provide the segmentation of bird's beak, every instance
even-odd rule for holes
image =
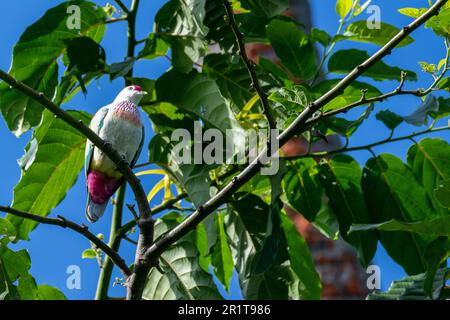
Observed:
[[[148,94],[146,91],[142,91],[142,95],[144,96]]]

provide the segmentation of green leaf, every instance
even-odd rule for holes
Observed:
[[[353,5],[353,0],[337,0],[336,3],[336,11],[338,15],[342,18],[346,17],[351,10]]]
[[[296,85],[291,88],[282,88],[276,91],[269,95],[268,99],[282,105],[287,112],[297,114],[306,108],[312,101],[311,95],[308,90],[304,86]]]
[[[212,276],[204,271],[198,263],[199,253],[194,244],[194,240],[192,234],[188,234],[171,246],[161,254],[159,261],[161,267],[164,273],[162,273],[156,268],[152,268],[147,277],[143,295],[143,299],[154,300],[173,300],[177,299],[192,300],[201,300],[222,299],[213,281]],[[180,222],[180,216],[174,213],[165,216],[157,221],[155,225],[155,237],[157,238]]]
[[[34,161],[23,174],[19,182],[14,189],[14,197],[12,206],[16,209],[31,212],[36,215],[45,216],[63,200],[67,192],[75,182],[84,164],[85,137],[75,129],[61,120],[54,117],[51,112],[45,110],[42,124],[34,131],[34,137],[37,141],[38,147]],[[18,231],[18,238],[27,240],[29,232],[37,226],[37,222],[10,215],[7,218],[14,224]],[[68,111],[71,115],[87,124],[90,120],[90,116],[84,112],[74,111]]]
[[[426,62],[420,61],[419,64],[422,69],[422,71],[431,74],[435,74],[437,70],[437,66],[434,64],[430,64]]]
[[[211,264],[211,259],[209,247],[208,242],[207,232],[206,230],[205,225],[202,221],[202,223],[198,224],[195,230],[194,239],[195,237],[195,244],[199,253],[199,264],[202,269],[206,272],[209,272],[209,268]]]
[[[186,37],[176,38],[171,37],[166,39],[168,43],[170,43],[172,51],[172,64],[175,69],[181,72],[185,73],[189,73],[192,69],[192,65],[201,58],[204,54],[205,50],[205,46],[202,40],[197,38]]]
[[[378,89],[368,84],[360,82],[355,81],[347,87],[341,95],[335,98],[330,102],[326,104],[323,108],[324,112],[338,109],[360,100],[362,96],[362,90],[367,90],[366,94],[366,98],[378,97],[381,93]],[[327,80],[323,81],[316,85],[311,89],[311,93],[314,100],[318,98],[336,86],[339,80]]]
[[[81,89],[86,93],[86,87],[92,80],[100,78],[103,74],[104,71],[90,72],[85,75],[84,76],[76,72],[77,71],[73,69],[69,71],[67,69],[65,73],[62,77],[56,89],[56,92],[54,96],[53,101],[56,105],[60,105],[67,102],[73,98]]]
[[[340,74],[347,74],[370,57],[366,51],[355,49],[339,50],[331,56],[328,62],[328,71]],[[390,80],[400,80],[402,69],[390,66],[381,61],[379,61],[361,75],[363,76],[370,77],[377,81]],[[417,75],[411,71],[407,71],[405,79],[408,80],[417,81]]]
[[[96,251],[93,249],[90,248],[85,250],[82,253],[82,259],[93,259],[97,257]]]
[[[264,1],[256,0],[240,0],[242,7],[251,11],[255,14],[263,14],[270,18],[276,15],[281,13],[288,8],[289,4],[288,0],[268,0]]]
[[[367,206],[373,223],[380,223],[393,219],[406,223],[432,219],[436,217],[427,197],[424,189],[416,179],[412,171],[398,158],[389,154],[383,154],[368,160],[363,171],[362,186]],[[378,234],[382,244],[390,256],[405,269],[408,274],[415,274],[425,271],[426,265],[423,256],[427,244],[432,238],[403,231],[393,232],[382,232]]]
[[[228,207],[229,210],[224,219],[228,240],[237,272],[239,276],[239,280],[243,295],[245,299],[277,299],[300,298],[301,285],[295,273],[291,268],[288,261],[277,265],[272,265],[269,270],[263,273],[257,274],[253,272],[253,265],[256,261],[257,255],[263,246],[270,207],[265,202],[255,195],[250,193],[246,194],[239,193],[234,195],[234,199],[230,203]]]
[[[234,263],[232,257],[225,230],[224,225],[224,211],[215,215],[214,216],[215,220],[216,228],[219,231],[217,241],[213,248],[211,256],[211,261],[214,273],[219,281],[223,284],[224,288],[229,292],[230,288],[230,283],[234,267]]]
[[[284,235],[282,231],[280,216],[283,205],[279,198],[272,195],[272,199],[268,218],[266,224],[266,230],[262,248],[258,253],[255,263],[254,263],[252,272],[256,274],[261,274],[268,271],[273,265],[276,265],[286,260],[286,247]]]
[[[18,281],[17,290],[21,300],[36,300],[37,298],[37,289],[38,291],[37,285],[35,279],[29,274],[25,276],[21,276]]]
[[[4,262],[3,264],[2,260],[0,255],[0,300],[7,300],[18,299],[19,297],[15,287],[11,282],[8,277],[8,276],[4,267]]]
[[[153,137],[149,145],[149,161],[163,167],[188,195],[190,200],[198,207],[203,204],[213,196],[218,189],[211,187],[211,181],[209,173],[214,167],[209,165],[184,164],[177,154],[173,153],[174,143],[167,134],[158,134]]]
[[[416,222],[406,222],[394,219],[386,221],[381,223],[373,224],[353,224],[349,232],[362,231],[377,230],[389,232],[400,231],[425,235],[430,236],[450,236],[450,216],[444,216],[428,220],[424,220]]]
[[[210,127],[219,129],[227,138],[231,139],[230,143],[233,143],[238,146],[243,143],[242,138],[242,130],[233,113],[227,100],[223,98],[217,85],[213,78],[193,72],[188,75],[173,70],[166,73],[158,79],[155,86],[157,94],[158,100],[169,102],[187,113],[192,114],[200,118]],[[172,93],[177,91],[177,96]]]
[[[277,64],[272,61],[272,60],[264,58],[265,57],[260,56],[259,59],[259,63],[258,65],[263,69],[268,72],[282,83],[285,85],[291,85],[292,83],[286,71]]]
[[[65,299],[65,297],[58,289],[45,285],[37,285],[35,280],[29,273],[31,263],[29,255],[26,250],[14,251],[4,246],[0,246],[0,300],[8,299],[35,300],[50,300]],[[17,282],[17,285],[12,284]]]
[[[324,126],[325,130],[320,131],[325,135],[331,135],[336,133],[346,137],[349,137],[354,134],[354,133],[366,119],[368,119],[374,108],[374,104],[370,104],[362,114],[355,120],[348,120],[343,118],[337,117],[331,117],[325,118],[319,127]]]
[[[371,294],[366,298],[369,300],[430,300],[430,297],[424,292],[424,284],[426,276],[425,273],[415,275],[406,277],[401,280],[394,281],[391,285],[387,292],[381,292],[377,291]],[[432,286],[432,299],[436,300],[438,299],[445,284],[445,277],[446,269],[440,269],[436,274]]]
[[[408,17],[417,18],[427,11],[429,9],[425,8],[402,8],[398,10],[401,14],[408,16]]]
[[[169,103],[165,102],[156,103],[152,101],[147,101],[143,106],[143,110],[148,114],[151,120],[153,129],[155,133],[162,134],[167,134],[178,128],[183,128],[187,130],[193,134],[194,129],[194,119],[188,114],[177,107]]]
[[[205,0],[185,0],[187,1],[170,0],[159,10],[155,18],[155,30],[161,34],[175,36],[191,36],[195,37],[200,36],[205,36],[209,31],[207,27],[203,25],[203,21],[205,14]]]
[[[152,59],[166,55],[169,48],[168,44],[160,37],[159,37],[154,33],[150,33],[150,34],[146,40],[145,39],[145,44],[143,49],[139,52],[138,57],[138,58],[151,60]]]
[[[450,208],[450,179],[446,179],[440,184],[439,184],[435,190],[435,195],[436,199],[440,202],[440,204],[448,209]]]
[[[52,97],[57,84],[58,70],[57,60],[65,51],[67,47],[67,41],[82,36],[91,37],[93,41],[98,42],[102,39],[105,29],[105,14],[102,8],[88,1],[77,0],[65,2],[49,10],[36,22],[27,28],[14,48],[12,66],[9,72],[12,76],[38,91],[42,92],[48,97]],[[42,118],[42,106],[26,95],[9,87],[6,83],[0,83],[0,107],[4,118],[9,128],[15,135],[19,136],[31,128],[39,124]],[[81,30],[68,29],[67,25],[68,19],[67,6],[76,5],[81,9]]]
[[[415,126],[421,126],[427,124],[429,115],[432,113],[438,112],[439,108],[439,104],[437,99],[431,94],[429,94],[422,103],[418,106],[414,112],[407,116],[403,117],[404,121],[408,123]]]
[[[54,287],[44,284],[40,285],[38,285],[38,289],[37,296],[38,300],[68,300],[65,296],[61,291]]]
[[[17,231],[13,224],[8,220],[6,219],[0,218],[0,236],[4,236],[13,238],[17,235]]]
[[[441,79],[436,86],[438,88],[442,90],[449,91],[450,93],[450,77],[445,77]]]
[[[288,171],[285,175],[283,180],[284,190],[289,205],[299,213],[303,215],[308,221],[314,221],[322,205],[322,201],[323,189],[317,180],[317,176],[312,173],[316,168],[316,162],[312,159],[300,159],[291,163],[288,167]]]
[[[295,76],[303,80],[309,79],[315,74],[317,69],[316,62],[316,55],[314,47],[307,34],[306,34],[293,22],[279,20],[277,19],[271,21],[267,28],[267,36],[276,54],[281,61],[282,64]]]
[[[365,266],[369,265],[376,251],[377,237],[375,233],[357,233],[348,235],[347,232],[353,223],[370,223],[370,218],[369,213],[364,201],[364,199],[360,184],[361,180],[361,169],[356,160],[346,155],[339,155],[330,160],[323,159],[319,164],[319,177],[322,184],[329,199],[329,205],[333,210],[336,215],[339,222],[340,233],[344,239],[356,248],[361,263]]]
[[[170,45],[172,49],[172,63],[175,69],[184,73],[188,73],[192,68],[193,63],[198,60],[203,55],[205,48],[203,41],[208,32],[208,28],[202,23],[205,16],[205,0],[187,0],[185,1],[171,0],[164,5],[158,12],[155,18],[155,26],[156,34]]]
[[[30,257],[27,250],[23,249],[18,251],[14,251],[6,247],[0,247],[0,260],[6,273],[7,278],[11,284],[21,277],[26,277],[29,275],[29,271],[31,264]]]
[[[302,283],[301,288],[301,295],[303,299],[320,299],[322,286],[320,278],[315,268],[313,260],[309,249],[307,243],[287,216],[282,215],[281,218],[284,234],[286,238],[292,268],[297,275],[300,282]]]
[[[248,299],[257,298],[257,287],[251,293],[252,278],[256,278],[252,273],[252,264],[255,260],[257,253],[262,248],[266,226],[265,224],[269,214],[270,206],[255,195],[251,194],[241,194],[239,193],[234,195],[234,199],[230,203],[228,207],[228,212],[224,219],[227,235],[235,266],[239,276],[239,280],[243,294]]]
[[[245,69],[241,63],[233,63],[229,54],[224,54],[212,53],[214,54],[209,54],[204,57],[203,67],[203,71],[209,74],[216,79],[217,84],[223,97],[229,99],[241,110],[247,102],[255,94],[251,92],[251,80],[247,70]]]
[[[330,44],[332,39],[330,35],[325,31],[317,28],[312,28],[311,31],[311,36],[313,41],[317,41],[325,47],[329,45]]]
[[[321,208],[318,213],[315,220],[311,223],[326,237],[332,240],[338,240],[339,232],[339,224],[337,218],[335,214],[328,204],[328,200],[323,200]]]
[[[232,30],[230,26],[224,19],[226,12],[222,0],[210,0],[206,1],[205,8],[205,13],[204,24],[208,27],[209,31],[206,37],[210,42],[217,43],[220,47],[226,51],[236,49],[236,43],[234,35]],[[244,33],[244,31],[241,24],[240,30]]]
[[[425,257],[427,262],[427,268],[426,277],[424,285],[424,289],[428,296],[432,297],[433,285],[437,270],[441,267],[446,267],[447,263],[446,262],[450,254],[450,242],[448,237],[440,237],[428,245],[425,253]]]
[[[278,170],[276,174],[269,177],[271,187],[270,194],[270,205],[269,214],[267,219],[265,235],[262,249],[259,252],[252,271],[256,274],[260,274],[268,271],[273,265],[277,265],[288,259],[284,234],[281,225],[281,220],[280,216],[284,205],[281,200],[281,196],[283,191],[282,186],[282,179],[287,170],[284,161],[280,161]]]
[[[366,20],[361,20],[350,24],[347,27],[344,34],[336,37],[335,40],[340,41],[346,39],[359,42],[370,43],[380,46],[383,46],[391,40],[394,36],[400,32],[398,28],[389,24],[381,22],[381,25],[379,29],[368,29]],[[402,47],[412,43],[414,41],[409,35],[399,43],[396,47]]]
[[[440,11],[438,15],[432,17],[425,23],[425,27],[429,27],[438,35],[444,36],[445,37],[449,37],[450,35],[450,8],[445,8]]]
[[[447,117],[450,115],[450,100],[449,98],[445,99],[446,98],[439,97],[438,100],[438,110],[436,111],[432,111],[430,112],[430,116],[435,120],[436,120]]]
[[[75,68],[82,74],[98,71],[103,69],[105,65],[106,56],[103,48],[96,42],[92,39],[88,37],[79,37],[70,40],[67,47],[67,54],[69,61],[69,69]]]
[[[446,141],[435,138],[433,139],[427,138],[422,140],[418,143],[411,146],[408,151],[408,163],[416,177],[423,186],[433,205],[435,211],[441,214],[446,215],[450,214],[449,210],[445,209],[441,206],[440,201],[436,198],[435,189],[439,187],[444,180],[450,179],[450,146]]]
[[[391,110],[380,110],[376,115],[376,119],[382,122],[385,126],[391,130],[393,130],[399,125],[403,122],[403,117],[400,116],[395,113],[390,111]]]

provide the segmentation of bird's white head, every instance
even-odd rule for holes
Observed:
[[[115,97],[114,103],[126,101],[134,103],[135,105],[139,105],[139,104],[141,100],[147,93],[148,92],[143,91],[141,87],[137,85],[133,85],[125,87],[121,92],[120,92],[116,98]]]

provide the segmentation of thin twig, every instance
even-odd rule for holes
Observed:
[[[444,66],[440,75],[434,79],[434,82],[426,89],[408,90],[404,90],[403,88],[406,77],[406,72],[402,71],[399,84],[395,89],[390,92],[371,98],[367,98],[364,93],[360,100],[347,105],[341,108],[324,113],[318,117],[311,119],[307,120],[306,123],[309,127],[310,126],[321,121],[325,118],[336,115],[336,114],[345,113],[354,108],[360,106],[365,105],[376,102],[381,102],[395,96],[404,95],[413,95],[417,97],[421,97],[425,96],[434,90],[439,82],[447,72],[450,58],[450,48],[445,40],[446,50],[446,54]]]
[[[58,216],[58,218],[51,218],[37,215],[19,210],[10,207],[4,206],[0,206],[0,211],[31,220],[41,223],[50,225],[54,225],[59,226],[64,228],[68,228],[82,235],[94,244],[97,248],[101,249],[104,253],[110,257],[113,262],[117,265],[125,276],[128,276],[132,273],[123,259],[116,251],[112,250],[109,246],[88,230],[88,227],[84,225],[80,225],[61,216]]]
[[[120,7],[122,11],[128,14],[129,14],[130,11],[129,10],[125,4],[120,0],[115,0],[115,1],[119,7]]]
[[[246,52],[244,40],[244,34],[241,33],[234,17],[233,10],[229,1],[227,0],[222,0],[227,14],[224,19],[226,20],[230,26],[236,39],[238,47],[238,52],[250,76],[252,83],[251,85],[256,91],[259,96],[261,103],[263,107],[263,111],[268,121],[269,125],[271,129],[276,129],[276,122],[272,114],[267,96],[263,90],[260,85],[256,74],[255,65],[248,57]]]
[[[106,24],[114,23],[116,22],[125,21],[127,20],[127,16],[120,16],[122,17],[114,18],[110,19],[105,21]]]
[[[123,236],[123,239],[133,244],[137,245],[138,243],[138,242],[132,239],[127,236]]]

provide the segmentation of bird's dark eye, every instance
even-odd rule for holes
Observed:
[[[129,88],[128,86],[128,90],[133,90],[133,87],[130,86]]]

